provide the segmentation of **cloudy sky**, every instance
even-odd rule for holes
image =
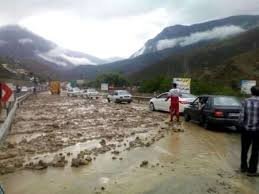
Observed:
[[[0,26],[10,24],[19,24],[40,35],[48,39],[53,41],[63,47],[84,52],[102,58],[107,58],[116,56],[123,57],[128,57],[143,46],[146,41],[159,33],[164,27],[176,24],[190,24],[233,15],[244,14],[259,14],[259,0],[219,0],[215,1],[211,0],[116,0],[7,0],[0,0]]]

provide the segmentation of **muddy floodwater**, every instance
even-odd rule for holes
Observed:
[[[238,172],[240,156],[240,137],[238,133],[219,129],[211,131],[206,130],[193,123],[184,123],[180,126],[173,127],[167,124],[168,118],[167,113],[149,112],[147,104],[119,104],[109,103],[103,98],[92,100],[68,97],[64,94],[60,96],[52,96],[47,93],[41,93],[37,97],[32,96],[22,105],[18,111],[11,130],[5,141],[0,147],[0,183],[8,194],[89,194],[95,193],[124,194],[151,194],[192,193],[199,194],[203,193],[220,194],[238,193],[253,194],[259,193],[259,178],[250,178]]]

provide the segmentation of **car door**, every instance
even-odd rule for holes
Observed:
[[[202,117],[204,113],[204,112],[208,107],[208,97],[206,96],[201,96],[203,97],[198,97],[197,102],[196,100],[194,105],[192,118],[197,121],[202,121]]]
[[[166,93],[164,93],[162,94],[156,98],[155,108],[162,111],[169,111],[169,108],[170,100],[166,101],[167,96],[168,94]]]
[[[196,120],[197,118],[196,114],[199,107],[199,97],[191,103],[189,109],[189,114],[193,120]]]

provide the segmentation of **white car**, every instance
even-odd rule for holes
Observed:
[[[24,85],[21,89],[21,92],[28,92],[29,90],[29,88],[25,86]]]
[[[92,98],[90,99],[94,98],[98,98],[99,92],[94,89],[90,89],[90,88],[86,90],[82,93],[82,94],[83,97],[88,98]]]
[[[132,101],[132,96],[128,91],[124,90],[116,90],[114,91],[110,94],[107,96],[108,103],[109,102],[121,103],[124,102],[131,103]]]
[[[170,111],[170,98],[167,102],[166,99],[169,93],[163,93],[156,97],[151,99],[149,103],[150,110],[154,111],[156,110],[168,112]],[[181,97],[179,97],[179,112],[182,113],[183,113],[185,108],[189,106],[190,103],[194,101],[197,97],[191,94],[181,94]]]
[[[76,87],[77,88],[71,88],[67,90],[67,95],[71,97],[76,97],[80,96],[82,92],[81,91],[80,89]]]

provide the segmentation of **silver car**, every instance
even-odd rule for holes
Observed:
[[[108,103],[109,102],[121,103],[124,102],[131,103],[132,101],[132,96],[128,91],[124,90],[116,90],[114,91],[110,94],[107,96]]]

